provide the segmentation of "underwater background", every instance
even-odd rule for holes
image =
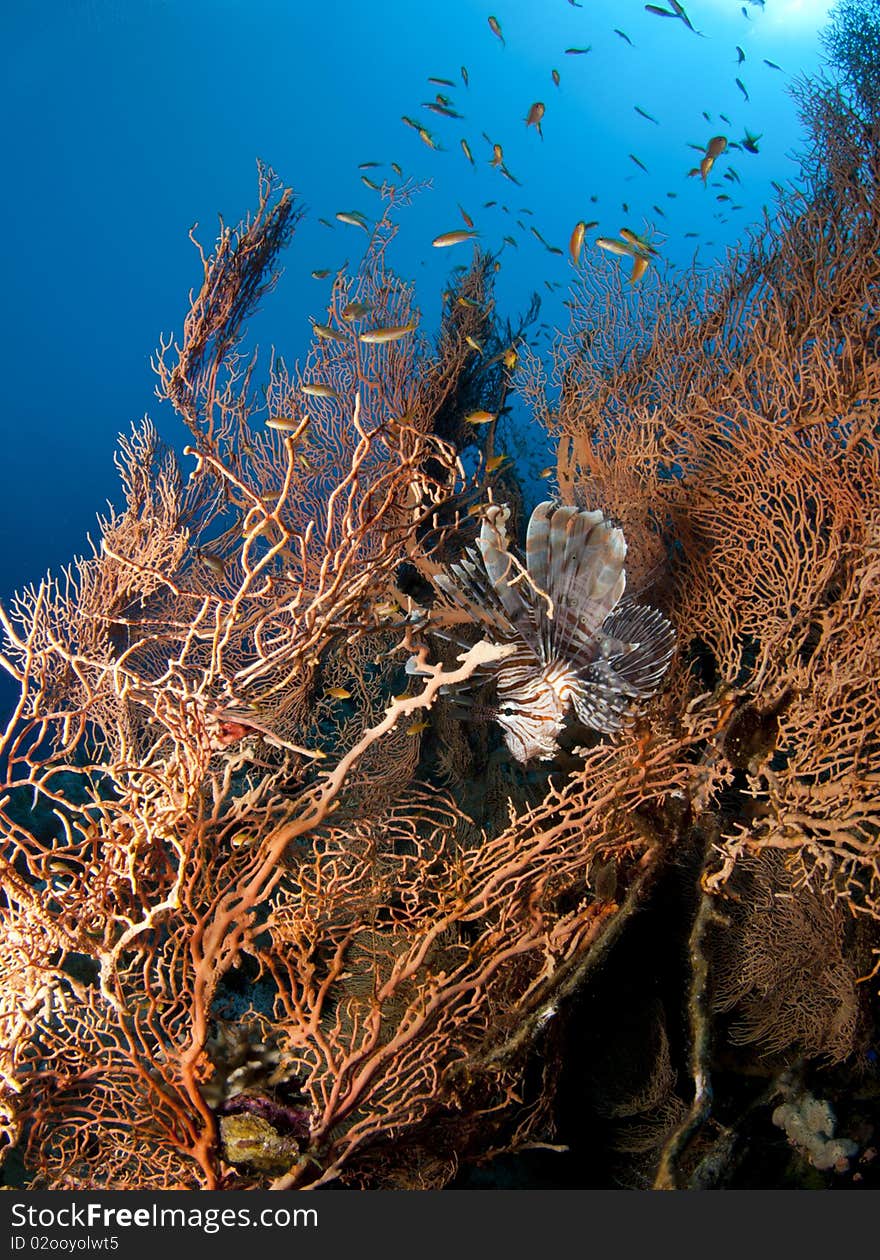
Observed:
[[[151,360],[161,336],[179,338],[190,288],[198,290],[202,269],[189,230],[210,250],[219,217],[232,226],[253,206],[258,160],[272,169],[306,212],[281,260],[285,275],[248,320],[246,346],[282,353],[289,370],[303,367],[339,271],[357,272],[370,228],[383,213],[378,186],[411,178],[422,187],[402,210],[385,260],[397,276],[414,283],[421,335],[438,334],[453,269],[470,261],[474,242],[494,256],[494,310],[514,323],[541,299],[525,341],[548,365],[557,331],[567,329],[576,271],[629,270],[636,255],[596,244],[635,234],[649,265],[673,287],[692,265],[709,270],[784,202],[795,198],[805,137],[788,87],[823,67],[820,33],[832,0],[693,0],[687,5],[614,0],[471,0],[279,2],[61,1],[6,11],[2,42],[7,196],[0,205],[6,298],[0,318],[6,354],[0,600],[87,552],[106,502],[121,503],[116,439],[145,414],[178,455],[190,437],[168,403],[158,399]],[[708,833],[671,863],[571,1016],[557,1054],[559,1110],[576,1130],[582,1117],[601,1115],[603,1091],[633,1094],[630,1147],[618,1147],[621,1107],[582,1144],[562,1133],[572,1152],[503,1156],[487,1170],[465,1166],[452,1185],[486,1186],[645,1184],[609,1173],[608,1150],[625,1150],[635,1164],[680,1117],[662,1093],[689,1053],[683,1020],[666,1025],[656,1012],[682,1006],[679,969]],[[554,493],[555,444],[513,387],[495,433],[495,448],[510,458],[528,510]],[[785,1115],[771,1120],[764,1095],[760,1134],[773,1154],[754,1156],[735,1185],[830,1184],[835,1161],[786,1172]],[[873,1141],[877,1052],[864,1035],[859,1050],[874,1093],[852,1122],[837,1162]],[[715,1064],[728,1115],[753,1107],[742,1059],[733,1054]],[[232,976],[222,996],[232,1023],[253,997],[247,972]],[[658,1099],[638,1098],[639,1058],[646,1046],[657,1063]],[[743,864],[744,881],[789,887],[771,858],[766,871]],[[725,734],[724,749],[741,778],[752,769]],[[0,673],[0,710],[9,713],[18,690]],[[589,1084],[578,1081],[572,1047],[592,1065]],[[792,1096],[800,1109],[825,1106],[805,1088]],[[459,231],[466,239],[435,249],[436,239]],[[322,699],[352,699],[338,683]],[[571,237],[578,222],[588,225],[577,250]],[[845,1097],[849,1081],[841,1068],[834,1088]],[[614,1014],[614,1037],[602,1035],[608,1011]],[[857,1177],[876,1184],[868,1159]],[[647,1110],[653,1132],[636,1121]]]

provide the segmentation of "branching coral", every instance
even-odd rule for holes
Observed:
[[[787,893],[840,902],[811,942],[844,958],[839,909],[873,926],[880,917],[880,814],[877,797],[880,631],[878,289],[877,120],[829,93],[816,115],[817,154],[803,187],[719,273],[621,289],[613,273],[579,274],[574,325],[551,378],[523,349],[513,377],[512,338],[489,319],[491,269],[478,253],[431,346],[416,332],[381,344],[360,339],[364,311],[373,328],[416,324],[412,294],[385,263],[396,212],[412,190],[394,191],[356,275],[340,274],[304,366],[273,360],[261,399],[240,336],[300,215],[294,197],[263,170],[257,213],[202,256],[204,274],[177,345],[164,342],[156,363],[161,391],[191,428],[188,481],[148,424],[124,441],[120,457],[127,507],[103,520],[96,554],[20,595],[2,616],[6,663],[21,695],[3,738],[0,1134],[21,1145],[36,1186],[133,1188],[444,1184],[460,1159],[554,1141],[554,1068],[528,1073],[531,1052],[599,966],[666,860],[698,850],[687,994],[694,1101],[662,1151],[662,1183],[670,1186],[710,1105],[712,936],[720,914],[745,946],[754,914],[723,915],[756,854],[778,853]],[[485,441],[462,424],[466,406],[498,409],[513,380],[558,442],[559,509],[538,509],[519,569],[487,464],[469,481],[457,456],[465,441]],[[502,356],[484,378],[474,373],[466,346],[475,328]],[[453,700],[462,686],[491,678],[497,693],[475,697],[468,722],[456,723]],[[749,1026],[748,993],[731,981],[716,999]],[[629,589],[654,607],[623,605],[621,528],[627,540]],[[561,749],[569,704],[588,729]],[[856,1012],[821,1052],[845,1054]],[[541,686],[523,694],[523,641]],[[465,808],[464,782],[487,785],[478,809]],[[533,751],[554,759],[537,772],[516,760]],[[580,554],[594,540],[601,565]]]

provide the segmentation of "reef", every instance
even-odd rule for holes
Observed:
[[[421,335],[411,287],[390,269],[387,250],[414,189],[393,187],[358,269],[340,272],[304,363],[291,370],[277,353],[265,367],[246,351],[246,322],[272,284],[302,215],[295,195],[262,166],[256,211],[200,253],[203,275],[176,341],[163,342],[154,360],[161,393],[190,431],[182,463],[145,421],[120,443],[124,507],[104,516],[95,553],[19,594],[0,615],[19,701],[1,740],[0,1142],[30,1188],[436,1187],[478,1183],[477,1165],[521,1159],[541,1184],[704,1186],[870,1181],[878,1087],[876,982],[880,961],[880,328],[880,72],[863,33],[877,15],[845,2],[828,37],[837,76],[799,89],[809,143],[798,186],[719,269],[621,282],[616,270],[577,266],[571,324],[549,364],[527,349],[536,309],[503,323],[493,304],[494,258],[477,249],[444,298],[436,339]],[[555,481],[529,530],[515,458],[498,459],[497,420],[514,394],[556,445]],[[581,563],[590,539],[603,563]]]

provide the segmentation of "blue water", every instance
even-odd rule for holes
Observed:
[[[685,7],[701,38],[676,20],[654,16],[633,0],[442,0],[322,0],[309,6],[295,0],[26,0],[4,6],[0,42],[5,194],[0,201],[4,370],[0,598],[85,550],[98,512],[120,495],[113,459],[116,435],[146,413],[178,449],[186,439],[173,413],[155,399],[150,357],[161,333],[178,332],[200,267],[186,233],[195,220],[205,244],[214,242],[218,212],[233,224],[255,204],[257,157],[271,164],[311,210],[285,260],[286,276],[250,325],[250,340],[277,345],[289,364],[306,355],[309,316],[321,317],[331,281],[312,280],[310,271],[356,261],[367,237],[356,228],[317,222],[354,207],[375,218],[379,196],[362,185],[358,163],[397,161],[408,176],[432,182],[403,217],[390,259],[397,272],[416,281],[424,332],[436,327],[447,270],[470,257],[469,246],[433,250],[432,237],[462,225],[458,203],[473,217],[484,247],[498,249],[511,232],[519,246],[503,250],[496,294],[501,313],[523,311],[534,289],[544,296],[542,316],[551,327],[567,319],[568,239],[576,220],[599,220],[584,249],[597,268],[617,264],[589,242],[597,235],[650,228],[673,266],[719,258],[773,202],[772,182],[794,178],[801,132],[787,86],[821,62],[817,33],[830,4],[808,0],[694,0]],[[715,133],[739,141],[746,129],[761,136],[758,155],[731,150],[718,162],[707,187],[686,175],[700,157],[687,143],[706,144]],[[483,131],[501,144],[517,188],[491,167]],[[419,104],[447,93],[465,120],[443,120]],[[401,120],[403,113],[423,121],[445,151],[430,151]],[[542,140],[523,120],[536,99],[546,103]],[[566,253],[557,258],[514,222],[517,217]],[[488,28],[490,12],[502,23],[505,47]],[[428,84],[429,74],[453,79],[454,89]],[[460,137],[468,139],[476,167],[461,153]],[[565,55],[565,47],[587,45],[588,55]],[[3,679],[0,701],[4,709],[12,692]],[[634,112],[636,104],[659,120],[656,125]],[[364,173],[381,181],[388,165]],[[722,179],[732,165],[742,183]]]

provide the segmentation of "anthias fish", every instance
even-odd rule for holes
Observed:
[[[400,339],[414,332],[417,326],[417,321],[413,320],[407,324],[396,326],[387,326],[365,331],[359,334],[358,340],[364,343],[373,344],[382,344]]]
[[[458,229],[438,235],[432,242],[433,246],[439,248],[452,246],[472,239],[478,235],[477,231],[470,230]]]
[[[301,384],[301,389],[303,393],[313,396],[338,400],[341,396],[336,390],[325,384],[315,383]]]
[[[339,342],[345,342],[347,338],[345,334],[333,328],[329,325],[314,323],[312,326],[314,332],[320,339],[331,340]]]
[[[572,232],[569,243],[569,251],[573,264],[577,266],[580,258],[587,224],[583,221],[579,221],[575,226]]]
[[[526,126],[535,126],[540,136],[543,138],[541,124],[545,111],[545,106],[543,102],[537,101],[532,104],[525,119]]]
[[[357,211],[345,212],[336,212],[336,219],[345,224],[359,227],[366,231],[368,231],[364,215]]]

